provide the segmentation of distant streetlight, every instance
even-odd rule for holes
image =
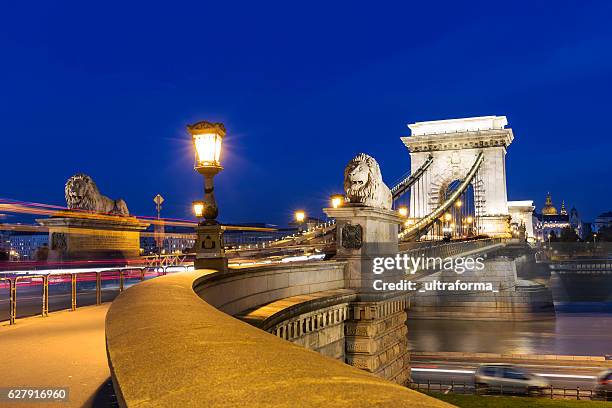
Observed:
[[[226,130],[223,124],[203,121],[186,126],[192,137],[195,153],[195,162],[194,169],[204,177],[204,200],[193,201],[193,209],[196,216],[202,219],[196,228],[197,237],[196,244],[196,258],[194,264],[196,269],[208,268],[222,271],[227,270],[227,260],[225,256],[223,238],[223,229],[216,219],[218,215],[218,207],[215,199],[213,177],[223,169],[220,162],[222,142],[226,134]]]
[[[335,194],[330,197],[332,206],[333,208],[337,208],[341,206],[343,204],[344,200],[344,196],[339,194]]]
[[[398,211],[399,215],[403,217],[407,217],[408,215],[408,208],[405,206],[400,206],[398,209]]]
[[[300,210],[297,210],[294,215],[296,222],[301,223],[303,223],[305,219],[306,215],[304,211]]]
[[[457,200],[455,204],[456,206],[456,207],[460,208],[462,206],[462,202],[463,201],[459,200],[458,201]]]
[[[450,213],[446,213],[444,216],[445,221],[447,221],[447,222],[451,220],[452,219],[452,215]]]

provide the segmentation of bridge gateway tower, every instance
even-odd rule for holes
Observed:
[[[440,206],[451,183],[465,178],[482,151],[483,161],[471,183],[473,189],[475,216],[478,221],[478,233],[496,237],[510,237],[510,230],[506,183],[505,157],[507,148],[514,138],[512,129],[506,128],[507,120],[505,116],[485,116],[478,117],[422,122],[418,122],[408,125],[412,135],[400,138],[410,151],[411,165],[411,173],[415,173],[428,159],[434,158],[425,178],[411,186],[410,203],[410,217],[417,220],[422,219]]]

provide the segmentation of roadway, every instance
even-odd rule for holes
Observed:
[[[426,360],[417,359],[412,361],[412,381],[423,384],[429,381],[434,384],[434,389],[437,389],[439,383],[448,385],[453,384],[465,384],[469,387],[474,387],[474,372],[481,363],[474,361],[451,361],[430,359]],[[592,390],[595,386],[595,376],[606,368],[599,366],[583,366],[568,364],[562,362],[556,363],[525,362],[514,364],[523,368],[530,373],[542,376],[548,380],[554,388],[569,389]]]

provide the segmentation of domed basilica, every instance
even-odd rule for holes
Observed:
[[[549,192],[546,197],[545,204],[542,209],[540,214],[533,212],[536,219],[535,226],[535,235],[538,240],[547,241],[552,234],[557,237],[559,237],[563,229],[569,227],[573,228],[578,236],[582,238],[583,226],[577,210],[573,207],[568,214],[563,200],[559,212],[553,203],[551,194]]]

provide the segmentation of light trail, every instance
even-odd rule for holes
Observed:
[[[466,374],[475,374],[475,370],[460,370],[446,369],[424,368],[411,368],[411,371],[418,372],[434,372],[443,373]],[[589,379],[593,379],[598,378],[595,376],[576,375],[570,374],[566,374],[544,373],[533,373],[533,374],[544,377],[559,378]]]

